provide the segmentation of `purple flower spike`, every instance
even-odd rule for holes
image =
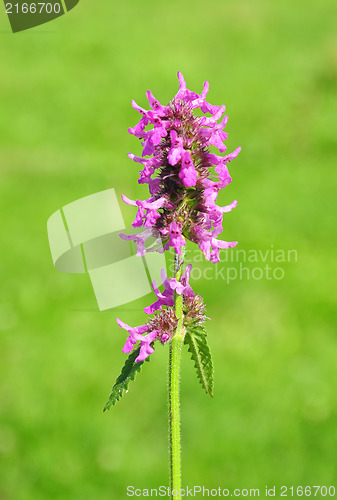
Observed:
[[[155,280],[151,284],[156,298],[153,303],[143,309],[148,316],[146,324],[132,327],[117,318],[118,325],[129,333],[122,349],[123,353],[133,353],[126,364],[122,375],[128,373],[126,384],[140,366],[135,368],[132,362],[143,363],[154,351],[154,345],[157,340],[163,344],[171,341],[175,334],[186,335],[185,340],[190,342],[194,329],[202,328],[206,319],[204,303],[200,296],[194,292],[189,282],[192,268],[190,263],[182,273],[184,263],[183,250],[188,240],[198,245],[207,260],[216,263],[220,260],[220,250],[237,246],[237,241],[225,241],[218,238],[223,231],[223,217],[237,206],[237,200],[221,207],[217,203],[219,192],[233,182],[228,167],[241,151],[241,147],[237,147],[233,152],[225,155],[228,134],[224,131],[228,121],[225,105],[214,105],[208,102],[209,82],[205,81],[200,95],[188,89],[183,74],[178,72],[179,89],[170,102],[165,106],[148,90],[146,95],[150,109],[143,108],[132,99],[132,108],[140,114],[139,122],[128,129],[130,134],[138,138],[142,148],[137,155],[128,152],[129,158],[138,164],[139,172],[138,184],[147,185],[150,193],[145,200],[131,199],[123,194],[121,200],[137,209],[132,226],[143,229],[137,234],[120,234],[121,239],[137,244],[137,256],[142,257],[148,252],[163,252],[172,248],[175,253],[176,275],[169,279],[162,268],[160,291]],[[114,404],[120,395],[119,378],[114,386],[108,405]],[[207,392],[212,393],[212,366],[207,366],[209,382],[203,384]]]
[[[141,139],[143,148],[142,156],[129,155],[135,162],[143,164],[139,179],[139,184],[148,184],[151,197],[143,202],[130,200],[124,197],[124,201],[137,207],[137,214],[133,224],[136,227],[152,228],[162,236],[164,250],[172,246],[180,256],[182,247],[186,245],[186,239],[193,241],[202,248],[207,259],[216,261],[218,252],[217,242],[211,243],[222,230],[222,216],[236,206],[232,203],[227,210],[217,206],[216,202],[219,191],[229,185],[232,180],[228,170],[228,163],[238,156],[241,148],[237,148],[232,153],[222,156],[226,149],[224,142],[227,138],[227,133],[223,131],[229,118],[224,114],[227,107],[213,105],[206,101],[209,90],[209,82],[205,82],[200,95],[188,89],[182,73],[178,71],[179,90],[167,106],[163,106],[148,90],[146,94],[151,109],[147,110],[132,101],[133,108],[141,114],[140,122],[129,131]],[[202,113],[211,115],[202,117],[195,113],[194,109],[200,109]],[[219,155],[210,151],[209,146],[218,148]],[[211,166],[215,166],[216,177],[210,171]],[[139,241],[140,247],[139,253],[143,255],[142,241]]]

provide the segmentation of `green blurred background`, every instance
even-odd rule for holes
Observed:
[[[223,203],[238,199],[238,208],[226,216],[224,238],[239,240],[240,250],[296,249],[298,258],[282,265],[285,274],[283,280],[193,280],[193,287],[204,296],[211,319],[208,329],[215,367],[215,396],[213,400],[201,392],[186,350],[183,357],[182,383],[183,485],[201,484],[211,488],[262,488],[275,485],[337,485],[337,415],[336,388],[337,369],[335,259],[337,64],[337,3],[331,0],[270,2],[266,0],[141,2],[82,1],[70,13],[46,25],[13,36],[2,5],[0,16],[0,199],[1,213],[0,376],[0,500],[95,499],[125,498],[127,484],[143,488],[168,484],[166,379],[167,371],[167,347],[160,347],[120,403],[107,414],[101,411],[125,357],[121,350],[125,336],[115,323],[116,314],[132,325],[144,320],[143,306],[150,304],[151,295],[117,309],[99,313],[88,276],[61,274],[52,267],[45,222],[56,209],[79,198],[112,187],[132,198],[146,196],[146,188],[137,184],[137,168],[125,154],[141,152],[137,140],[126,132],[139,118],[129,103],[132,98],[145,107],[147,88],[165,104],[177,91],[176,70],[183,71],[189,88],[198,92],[206,78],[210,83],[209,102],[226,105],[230,119],[227,127],[229,152],[241,144],[243,151],[230,166],[233,183],[220,198]],[[130,224],[135,213],[133,207],[122,207],[125,220]]]

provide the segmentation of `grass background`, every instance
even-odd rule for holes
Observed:
[[[209,339],[214,356],[216,383],[214,400],[202,394],[185,351],[182,387],[183,485],[201,484],[211,488],[260,488],[285,485],[337,485],[336,321],[336,258],[335,213],[336,209],[337,5],[333,0],[272,2],[265,0],[146,2],[81,1],[74,10],[54,22],[13,36],[2,5],[0,13],[0,205],[1,209],[0,264],[0,496],[1,500],[89,499],[101,500],[126,497],[126,486],[151,487],[168,484],[166,381],[167,349],[161,347],[121,403],[106,415],[100,412],[125,356],[121,351],[124,337],[114,320],[117,314],[132,325],[142,321],[150,295],[116,310],[98,312],[88,276],[63,274],[52,268],[45,223],[54,211],[75,199],[112,187],[132,198],[145,196],[145,187],[137,185],[137,170],[125,153],[140,151],[138,142],[126,132],[139,118],[130,105],[131,98],[146,106],[145,90],[150,89],[165,104],[177,90],[176,70],[183,71],[189,88],[198,91],[206,78],[211,84],[210,102],[226,104],[229,117],[229,151],[241,144],[243,151],[231,166],[232,181],[220,201],[240,200],[237,209],[225,217],[225,240],[237,239],[243,250],[296,249],[299,260],[283,264],[285,275],[283,280],[197,280],[192,284],[205,298],[210,318]],[[131,222],[135,211],[130,207],[122,208],[126,222]]]

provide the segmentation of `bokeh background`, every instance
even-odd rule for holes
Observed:
[[[150,89],[164,104],[177,92],[176,70],[183,71],[189,88],[199,92],[205,79],[210,80],[209,102],[226,104],[230,119],[227,127],[229,152],[241,144],[243,153],[230,166],[233,182],[220,197],[223,204],[238,198],[239,206],[225,218],[225,239],[239,240],[239,249],[265,252],[269,249],[296,250],[298,259],[283,263],[284,279],[193,280],[193,287],[204,296],[211,319],[208,329],[215,367],[215,399],[206,396],[198,384],[187,351],[183,352],[182,387],[183,485],[199,484],[211,488],[261,488],[285,485],[336,485],[337,452],[337,379],[336,292],[336,238],[335,234],[337,74],[337,3],[331,0],[270,2],[266,0],[141,2],[81,1],[72,12],[46,25],[13,35],[1,4],[0,21],[0,203],[1,209],[0,264],[0,500],[101,500],[125,497],[128,484],[141,488],[168,485],[166,379],[168,346],[160,348],[117,406],[103,415],[102,408],[125,357],[121,350],[125,336],[114,321],[117,315],[131,324],[141,323],[152,296],[100,313],[87,275],[61,274],[52,267],[45,222],[55,210],[76,199],[112,187],[132,198],[145,197],[146,188],[137,184],[137,168],[125,153],[141,151],[137,140],[126,132],[139,118],[130,105],[131,98],[146,106],[145,90]],[[134,215],[133,207],[122,207],[125,220],[130,224]],[[261,261],[250,266],[265,266]]]

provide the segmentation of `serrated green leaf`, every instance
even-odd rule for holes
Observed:
[[[184,342],[188,347],[188,350],[191,354],[191,358],[194,362],[197,376],[202,386],[208,395],[209,393],[213,398],[213,388],[214,384],[213,371],[213,366],[211,354],[207,340],[207,333],[204,327],[200,326],[189,326],[186,331]]]
[[[140,372],[144,361],[136,362],[135,361],[140,351],[140,346],[130,354],[125,363],[120,374],[117,379],[113,387],[107,403],[104,408],[103,411],[110,409],[123,395],[127,390],[129,382],[133,380],[138,372]],[[148,357],[145,361],[149,361]]]

